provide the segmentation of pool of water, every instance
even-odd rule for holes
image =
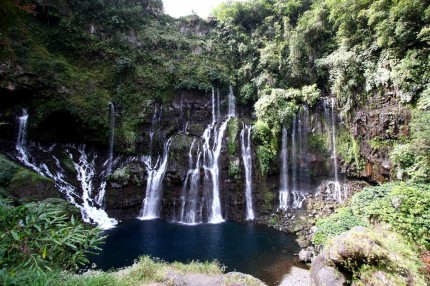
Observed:
[[[276,285],[293,265],[305,267],[297,261],[296,254],[301,250],[295,241],[295,235],[287,234],[265,226],[253,224],[233,222],[227,222],[219,224],[203,224],[191,226],[161,220],[141,221],[136,219],[122,222],[115,228],[104,232],[107,237],[106,241],[98,255],[90,258],[91,262],[96,263],[98,269],[107,270],[132,265],[134,260],[143,255],[159,258],[168,262],[178,261],[186,263],[193,260],[204,261],[211,261],[216,260],[227,267],[226,272],[237,271],[250,274],[262,280],[270,285]]]

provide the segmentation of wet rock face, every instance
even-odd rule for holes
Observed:
[[[392,168],[390,157],[391,146],[388,144],[377,144],[385,140],[391,140],[395,141],[409,136],[409,124],[411,117],[410,110],[406,107],[401,105],[394,94],[388,93],[383,95],[370,97],[368,102],[355,111],[349,123],[349,132],[356,138],[360,138],[359,142],[360,152],[365,160],[365,165],[364,170],[356,170],[351,166],[345,166],[345,172],[357,175],[372,181],[380,183],[390,180]]]

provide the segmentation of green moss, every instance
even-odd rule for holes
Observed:
[[[75,167],[74,164],[73,160],[66,154],[62,154],[61,158],[60,159],[62,166],[64,166],[66,170],[72,173],[76,173],[77,172]]]
[[[272,191],[268,190],[264,190],[263,195],[263,204],[262,206],[265,211],[271,211],[272,209],[272,205],[274,198],[275,200],[275,195]]]
[[[14,163],[10,161],[4,156],[0,154],[0,187],[7,188],[9,185],[11,181],[20,167]]]
[[[53,185],[54,181],[53,180],[40,175],[32,171],[23,168],[19,168],[19,169],[15,174],[12,179],[10,183],[14,185],[14,187],[19,188],[26,187],[24,186],[31,185],[36,185],[42,183],[52,183]]]
[[[239,131],[239,123],[238,119],[234,118],[233,118],[228,122],[227,131],[227,150],[230,155],[235,155],[238,150],[237,136]]]
[[[357,171],[363,170],[364,166],[365,166],[365,162],[360,153],[359,138],[355,138],[352,134],[350,134],[348,130],[344,128],[339,128],[336,138],[337,148],[338,155],[343,158],[346,163],[351,165],[355,165]]]
[[[321,134],[311,134],[308,138],[308,140],[309,148],[314,151],[320,152],[321,154],[328,155],[330,151],[330,139],[326,132]]]

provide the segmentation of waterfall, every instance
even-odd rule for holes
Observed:
[[[146,167],[148,176],[146,190],[146,196],[143,202],[143,207],[140,213],[138,218],[144,220],[154,219],[159,217],[160,213],[161,204],[162,184],[165,174],[167,168],[168,158],[169,151],[172,139],[170,138],[165,142],[164,147],[163,156],[160,162],[160,156],[156,163],[152,166],[152,161],[150,156],[143,156],[143,162]]]
[[[29,116],[27,110],[23,108],[22,111],[22,115],[18,117],[19,125],[17,140],[16,145],[16,150],[18,151],[18,155],[20,159],[20,161],[28,161],[27,154],[27,128],[28,118]]]
[[[279,202],[279,208],[284,210],[288,209],[289,194],[288,185],[289,184],[288,177],[288,132],[284,125],[282,129],[281,150],[281,170],[280,179]]]
[[[215,89],[216,88],[212,87],[212,124],[214,124],[217,119],[216,108],[215,93]]]
[[[234,97],[232,93],[232,88],[230,89],[229,100],[229,111],[227,119],[221,123],[219,91],[212,87],[211,101],[212,122],[206,127],[200,141],[193,140],[188,156],[189,166],[181,195],[181,210],[179,222],[187,224],[194,224],[203,222],[203,206],[207,206],[207,215],[209,223],[219,223],[224,221],[222,214],[219,185],[219,159],[221,151],[223,138],[229,121],[231,117],[235,116],[235,108]],[[204,192],[203,196],[199,196],[199,191],[202,185]],[[201,170],[204,170],[203,184],[201,182]],[[196,158],[193,157],[193,150],[195,150],[197,145]]]
[[[218,130],[215,125],[209,125],[206,129],[203,134],[203,153],[205,176],[205,185],[208,186],[211,182],[212,188],[212,201],[210,209],[209,217],[208,219],[210,223],[219,223],[224,221],[222,216],[220,199],[219,190],[219,167],[218,163],[222,145],[222,141],[230,116],[220,126]],[[210,147],[212,130],[214,134],[213,146]]]
[[[255,217],[253,208],[252,189],[252,164],[251,141],[251,126],[243,124],[243,127],[240,134],[241,140],[241,149],[242,157],[245,169],[245,184],[246,206],[246,220],[253,220]],[[246,132],[246,137],[244,136]]]
[[[292,205],[293,208],[298,209],[302,208],[303,203],[306,198],[305,194],[299,191],[292,191],[293,200]]]
[[[217,118],[219,119],[221,118],[220,107],[220,95],[218,87],[217,89],[217,108],[216,112],[217,114]]]
[[[236,100],[233,93],[233,89],[231,85],[229,88],[228,101],[228,116],[231,117],[235,117],[236,115]]]
[[[200,179],[200,174],[201,164],[200,160],[201,156],[200,147],[198,147],[197,154],[197,159],[195,168],[193,168],[193,157],[192,152],[194,148],[196,139],[194,139],[191,145],[189,153],[189,167],[183,189],[182,193],[181,216],[180,222],[187,224],[195,224],[201,222],[201,211],[199,212],[198,202],[199,198],[198,194],[198,190]]]
[[[92,221],[98,224],[101,228],[106,229],[110,228],[117,224],[117,221],[108,217],[107,213],[101,208],[99,208],[91,203],[93,200],[93,192],[95,188],[94,183],[96,174],[95,165],[94,161],[97,156],[94,155],[92,160],[89,160],[89,156],[85,151],[85,145],[83,145],[77,148],[80,155],[78,162],[73,162],[75,168],[77,172],[77,179],[80,183],[80,186],[82,190],[82,202],[81,211],[84,221],[88,222]],[[106,183],[107,182],[103,181],[98,190],[98,194],[104,194],[99,196],[104,198]],[[73,157],[70,153],[71,160]]]
[[[297,144],[296,140],[297,134],[297,126],[298,122],[297,121],[297,117],[294,117],[293,124],[292,143],[292,155],[291,153],[292,159],[292,191],[298,191],[297,176],[297,148],[296,144]]]
[[[110,109],[110,131],[109,144],[108,159],[105,174],[106,177],[112,173],[113,155],[114,140],[115,126],[115,107],[112,101],[109,105]]]
[[[332,135],[332,147],[333,145],[332,152],[332,156],[334,164],[334,171],[335,181],[338,185],[338,169],[337,160],[336,141],[336,136],[335,117],[334,109],[335,105],[335,97],[331,98],[331,115]]]
[[[333,161],[333,171],[334,181],[327,181],[322,183],[319,189],[318,193],[324,193],[328,198],[341,203],[348,197],[349,189],[347,185],[342,185],[339,181],[338,175],[338,171],[336,135],[336,121],[335,108],[336,102],[334,97],[324,100],[324,114],[326,125],[327,134],[330,138],[330,146],[332,151],[331,158]]]
[[[149,135],[149,150],[152,155],[153,140],[156,129],[156,126],[157,122],[161,116],[161,108],[160,111],[160,116],[157,116],[158,110],[157,105],[154,105],[154,111],[151,123],[151,127]]]
[[[304,184],[306,179],[304,169],[305,171],[306,163],[307,144],[308,138],[307,139],[308,129],[308,110],[306,106],[302,106],[299,111],[298,122],[298,126],[299,148],[299,157],[300,161],[299,168],[299,179],[300,185],[297,189],[303,191],[305,187]]]

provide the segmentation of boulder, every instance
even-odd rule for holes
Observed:
[[[311,272],[310,274],[312,285],[319,286],[339,286],[346,285],[346,280],[345,276],[334,267],[330,265],[330,261],[325,254],[320,254],[312,261],[311,268]]]

